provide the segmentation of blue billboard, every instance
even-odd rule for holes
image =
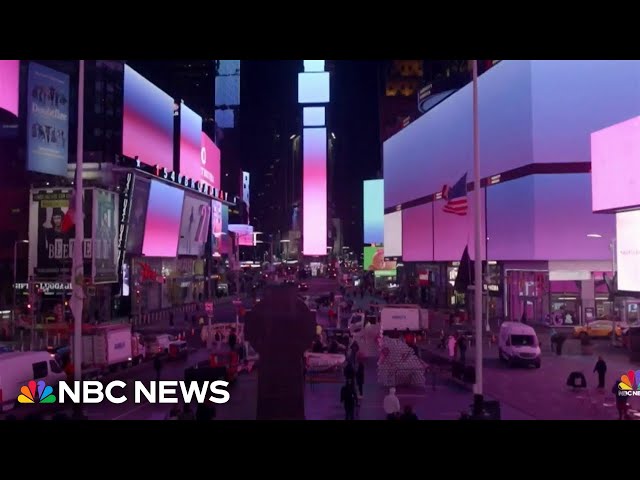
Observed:
[[[27,119],[27,170],[66,177],[68,158],[69,120],[69,76],[36,63],[30,63],[28,72]]]
[[[384,184],[382,179],[366,180],[363,183],[363,202],[364,224],[364,244],[382,244],[384,240]]]

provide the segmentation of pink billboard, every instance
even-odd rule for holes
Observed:
[[[0,109],[6,110],[16,116],[18,116],[19,99],[19,78],[20,60],[0,60]]]
[[[142,254],[149,257],[175,257],[177,253],[180,234],[184,195],[184,191],[159,181],[152,181],[147,210],[146,223]]]
[[[221,189],[221,156],[220,151],[216,144],[203,131],[201,134],[200,179],[207,184],[217,189]]]
[[[134,70],[125,64],[124,85],[123,139],[123,154],[128,157],[138,157],[140,161],[148,165],[157,165],[170,171],[174,171],[174,153],[173,146],[174,124],[174,99]]]
[[[591,134],[591,154],[592,176],[591,186],[592,192],[592,211],[604,211],[640,206],[640,115],[625,121],[598,131]]]
[[[303,253],[307,255],[318,256],[327,254],[327,139],[326,128],[303,128]]]
[[[202,164],[201,160],[202,138],[202,117],[196,113],[183,103],[180,106],[180,131],[179,154],[180,161],[179,172],[184,175],[197,181],[201,181],[201,172]]]

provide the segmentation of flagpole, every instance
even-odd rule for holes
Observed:
[[[78,102],[76,166],[75,189],[75,240],[73,252],[72,273],[72,286],[73,290],[71,302],[71,307],[74,318],[73,356],[74,380],[81,381],[82,375],[82,315],[84,296],[83,286],[84,282],[83,275],[84,271],[83,254],[84,230],[83,199],[83,156],[84,148],[83,144],[84,122],[84,60],[79,60]]]
[[[475,360],[474,413],[480,413],[483,403],[483,331],[482,298],[483,290],[482,267],[482,229],[481,184],[479,149],[478,106],[478,83],[477,60],[472,60],[473,82],[473,148],[474,182],[475,248],[475,270],[474,280],[475,290],[474,294],[475,334]]]

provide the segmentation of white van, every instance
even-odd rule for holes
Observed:
[[[66,379],[66,375],[56,360],[54,355],[46,351],[36,351],[32,352],[13,352],[0,354],[0,411],[8,411],[14,407],[20,392],[21,387],[26,385],[31,380],[43,380],[47,385],[52,386],[55,390],[59,382]]]
[[[505,322],[501,324],[498,347],[499,351],[499,359],[513,365],[518,363],[522,364],[533,365],[539,369],[541,365],[541,351],[535,330],[531,326],[518,322]]]

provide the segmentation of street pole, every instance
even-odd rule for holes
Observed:
[[[615,238],[610,241],[610,246],[612,254],[612,289],[614,293],[617,293],[616,265],[616,240]],[[616,298],[614,295],[613,300],[613,306],[612,327],[611,342],[615,347],[616,341],[616,313],[615,306]]]
[[[478,116],[478,83],[477,60],[472,60],[473,80],[473,153],[474,175],[475,231],[475,273],[474,277],[475,289],[474,297],[475,303],[474,309],[475,315],[475,370],[474,403],[476,413],[483,404],[483,344],[482,339],[483,335],[482,296],[483,291],[482,272],[482,259],[481,255],[482,241],[481,177],[480,170]]]
[[[12,336],[16,329],[16,307],[17,299],[16,301],[17,278],[17,249],[18,241],[14,241],[14,252],[13,275],[13,288],[12,307],[11,322],[10,335]]]
[[[77,147],[76,153],[75,206],[75,240],[73,256],[72,277],[73,298],[74,306],[73,310],[74,318],[73,358],[74,362],[74,380],[79,382],[82,378],[82,361],[83,357],[82,346],[82,315],[84,296],[83,285],[79,285],[80,280],[84,284],[82,258],[83,260],[82,250],[84,238],[83,197],[83,157],[84,147],[83,143],[84,125],[84,60],[79,60],[78,104]]]

